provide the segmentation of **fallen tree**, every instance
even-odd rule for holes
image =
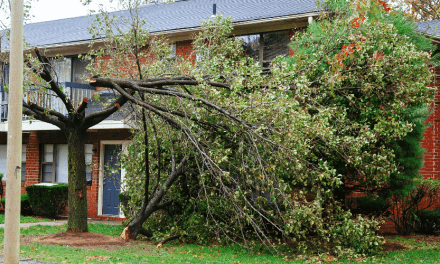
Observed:
[[[288,62],[280,58],[273,61],[269,72],[243,53],[240,40],[229,37],[232,27],[230,20],[217,17],[204,23],[193,43],[196,52],[185,60],[171,59],[166,41],[151,38],[139,27],[142,23],[135,19],[130,32],[107,36],[108,46],[92,54],[108,58],[95,70],[100,75],[89,80],[91,85],[110,88],[132,103],[137,123],[134,142],[123,159],[127,174],[125,189],[132,218],[125,232],[126,238],[135,238],[140,234],[151,237],[154,233],[151,228],[166,229],[170,237],[162,241],[188,236],[229,240],[249,248],[249,241],[257,239],[273,251],[278,251],[271,238],[277,237],[286,242],[298,243],[299,248],[313,247],[324,251],[336,249],[338,254],[371,252],[381,241],[375,234],[380,225],[378,221],[352,218],[334,193],[344,185],[342,172],[348,173],[363,181],[364,189],[386,183],[393,174],[404,169],[394,161],[394,147],[390,143],[403,138],[414,125],[399,118],[401,106],[427,105],[432,101],[431,74],[428,68],[430,54],[415,47],[407,37],[402,35],[384,19],[375,19],[389,15],[378,6],[372,14],[367,8],[353,13],[361,18],[352,18],[354,6],[344,7],[329,20],[325,14],[321,21],[312,23],[310,31],[298,37],[305,52],[297,52]],[[324,28],[337,28],[325,38],[313,39],[312,30],[318,30]],[[330,240],[336,243],[332,249],[324,242]],[[126,67],[124,72],[116,70],[121,64]],[[372,17],[364,22],[361,16]],[[306,192],[313,197],[307,201]],[[335,1],[336,6],[346,4]]]

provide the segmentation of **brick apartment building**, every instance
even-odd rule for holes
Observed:
[[[139,14],[148,21],[146,25],[152,35],[163,34],[171,40],[175,57],[188,58],[192,52],[192,35],[200,29],[200,22],[212,17],[214,9],[219,14],[232,17],[234,22],[234,36],[243,40],[247,46],[252,48],[250,55],[264,63],[279,55],[288,56],[292,52],[288,47],[289,40],[296,31],[306,27],[317,13],[314,0],[218,0],[214,1],[198,0],[179,0],[170,4],[152,4],[140,7]],[[91,38],[88,29],[94,17],[78,17],[31,24],[25,26],[24,34],[27,42],[45,51],[48,56],[62,55],[67,59],[56,64],[58,79],[67,89],[75,104],[84,97],[91,98],[94,93],[100,93],[104,98],[112,96],[109,91],[97,89],[86,84],[82,77],[87,74],[85,67],[89,62],[78,59],[78,55],[87,53]],[[123,114],[116,114],[88,130],[86,136],[86,154],[88,189],[88,216],[92,218],[113,218],[124,217],[118,207],[119,203],[118,196],[119,188],[112,183],[104,184],[105,165],[112,157],[114,150],[122,151],[130,139],[128,117]],[[55,126],[35,120],[28,120],[23,118],[22,194],[25,186],[38,183],[67,183],[67,142],[61,131]],[[433,112],[427,121],[433,125],[425,131],[423,146],[426,150],[424,167],[421,173],[426,177],[439,179],[440,167],[440,94],[436,92],[436,101]],[[3,88],[7,81],[8,68],[7,64],[0,64],[5,77],[0,82],[0,173],[6,173],[6,137],[8,124],[7,113],[7,95]],[[440,31],[434,31],[437,22],[420,23],[418,30],[434,37],[434,41],[440,41]],[[86,116],[101,109],[102,105],[98,102],[86,109]],[[61,103],[54,101],[48,101],[51,107],[61,111]],[[128,11],[121,11],[116,15],[127,16]],[[436,77],[434,85],[438,86],[440,80]],[[124,171],[121,169],[119,177],[124,178]],[[440,209],[440,200],[433,209]],[[390,232],[392,227],[388,226],[383,229]],[[7,174],[2,181],[7,183]]]
[[[233,35],[242,39],[251,49],[252,56],[264,63],[280,55],[288,56],[290,52],[288,44],[295,31],[306,27],[317,13],[314,0],[218,0],[214,1],[198,0],[177,0],[174,4],[153,4],[142,6],[139,11],[140,16],[147,21],[146,27],[152,35],[162,34],[172,41],[174,56],[188,58],[192,52],[192,37],[200,28],[201,20],[210,19],[214,12],[234,19],[234,29]],[[63,55],[66,59],[55,64],[59,82],[65,86],[73,101],[74,105],[84,97],[91,98],[94,93],[100,93],[102,97],[112,96],[109,91],[97,89],[86,84],[83,77],[88,71],[84,68],[89,62],[78,59],[78,55],[87,53],[91,38],[88,29],[94,17],[77,17],[66,19],[30,24],[26,25],[24,29],[25,40],[33,47],[39,47],[48,56]],[[126,115],[116,114],[88,130],[86,136],[85,145],[88,187],[88,216],[92,218],[111,218],[124,217],[118,208],[119,202],[118,197],[119,187],[103,178],[105,165],[115,152],[123,150],[131,137]],[[38,183],[67,183],[67,142],[61,131],[55,126],[35,120],[23,118],[22,193],[25,193],[25,186]],[[7,115],[7,94],[3,88],[8,80],[8,65],[0,61],[4,77],[0,82],[0,173],[6,173],[6,152],[8,120]],[[53,109],[63,111],[61,102],[47,99],[46,103]],[[86,109],[86,116],[101,109],[102,105],[98,102]],[[126,10],[114,14],[122,16],[129,16]],[[119,178],[124,179],[124,171],[120,170]],[[8,175],[4,175],[3,186],[7,181]],[[2,52],[7,51],[7,47],[2,47]]]

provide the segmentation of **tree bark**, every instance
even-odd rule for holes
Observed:
[[[185,156],[182,160],[177,169],[172,172],[167,178],[167,179],[162,185],[160,189],[155,194],[151,194],[151,198],[145,208],[141,208],[138,214],[133,221],[129,226],[125,228],[123,234],[120,236],[126,239],[136,239],[139,233],[147,237],[152,237],[154,233],[142,227],[143,223],[156,211],[162,209],[171,204],[172,203],[166,203],[160,204],[168,189],[172,186],[175,181],[184,171],[184,167],[189,157]]]
[[[67,227],[68,232],[88,232],[87,219],[87,191],[85,159],[84,140],[84,132],[74,128],[70,128],[65,131],[68,144],[68,167],[69,171],[68,176],[69,185],[68,194],[68,213],[69,215]]]

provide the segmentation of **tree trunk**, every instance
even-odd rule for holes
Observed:
[[[69,168],[68,177],[69,185],[68,192],[68,220],[67,231],[76,232],[88,232],[87,221],[87,191],[85,159],[84,144],[84,133],[74,128],[66,129],[65,133],[67,139],[69,152],[68,153],[68,170]]]

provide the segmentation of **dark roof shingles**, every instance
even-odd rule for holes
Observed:
[[[309,13],[315,11],[315,0],[203,0],[188,0],[167,4],[153,4],[142,6],[139,11],[141,18],[146,19],[147,24],[144,26],[152,32],[161,32],[181,29],[198,27],[202,21],[210,18],[213,11],[213,4],[215,3],[217,7],[217,14],[222,14],[228,17],[232,17],[234,22],[241,22],[262,19]],[[25,25],[24,32],[26,41],[32,46],[39,46],[52,45],[92,40],[88,30],[95,16],[83,16],[52,21],[36,23]],[[120,16],[128,17],[129,11],[119,11],[113,13]],[[8,48],[4,44],[2,48]]]

